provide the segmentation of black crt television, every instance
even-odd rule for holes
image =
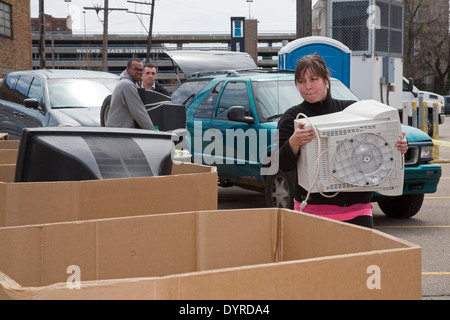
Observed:
[[[24,129],[19,148],[15,174],[15,182],[73,181],[93,180],[170,175],[172,167],[172,159],[175,147],[171,133],[134,129],[95,127],[48,127],[46,128],[28,128]]]
[[[186,107],[183,105],[173,104],[170,97],[155,91],[150,90],[143,88],[139,88],[138,91],[140,97],[143,102],[150,117],[154,125],[157,126],[159,131],[172,131],[177,129],[186,128]]]

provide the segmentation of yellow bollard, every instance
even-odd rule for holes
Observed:
[[[421,129],[426,133],[428,133],[428,103],[427,101],[423,101],[422,112],[422,119]]]
[[[417,122],[417,103],[418,102],[414,101],[412,103],[412,127],[418,128],[416,127],[418,127]]]
[[[436,103],[433,103],[433,140],[439,140],[439,116],[438,103],[434,102]],[[434,158],[437,159],[439,158],[439,147],[436,143],[434,146]]]

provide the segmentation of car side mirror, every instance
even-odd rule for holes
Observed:
[[[408,84],[408,91],[412,93],[416,98],[418,96],[417,92],[414,92],[414,80],[413,78],[409,78],[408,81],[409,81]]]
[[[29,99],[25,99],[24,102],[25,107],[32,109],[40,109],[40,104],[36,99],[28,98]]]
[[[252,124],[256,122],[254,118],[249,116],[245,116],[245,110],[243,106],[233,106],[231,107],[230,107],[227,113],[227,119],[231,121],[243,122],[248,124]]]
[[[408,91],[412,92],[414,84],[414,80],[413,78],[409,78],[408,81]]]

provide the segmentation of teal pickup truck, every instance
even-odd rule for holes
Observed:
[[[381,209],[387,216],[399,218],[408,218],[413,216],[419,212],[423,203],[425,193],[435,193],[442,173],[441,166],[436,163],[432,163],[433,159],[434,145],[428,134],[416,128],[410,126],[402,125],[402,129],[405,133],[408,141],[408,151],[405,157],[405,168],[403,192],[402,196],[392,197],[388,197],[375,194],[373,199],[378,203]]]
[[[188,136],[194,162],[217,166],[220,186],[224,187],[233,185],[262,192],[265,196],[267,206],[292,208],[293,182],[293,174],[278,170],[271,158],[275,146],[274,141],[278,120],[287,108],[300,103],[302,99],[295,85],[293,72],[269,69],[254,69],[250,70],[229,70],[218,72],[193,73],[172,95],[172,102],[186,105],[186,113]],[[399,218],[408,218],[418,213],[423,203],[424,194],[436,192],[441,174],[441,165],[433,163],[433,142],[427,134],[411,126],[402,126],[408,140],[409,149],[405,157],[404,189],[401,196],[390,197],[374,194],[374,200],[387,216]],[[350,90],[338,80],[332,79],[332,96],[338,99],[359,100]]]

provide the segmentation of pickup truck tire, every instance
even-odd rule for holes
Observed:
[[[294,187],[294,174],[291,172],[278,171],[278,173],[274,175],[267,177],[265,181],[264,194],[267,207],[277,207],[282,208],[293,209],[294,207],[293,199]]]
[[[424,200],[424,194],[410,194],[408,195],[402,195],[390,200],[382,200],[378,201],[378,205],[385,215],[395,218],[409,218],[413,216],[419,212]]]
[[[102,104],[100,115],[101,125],[102,127],[106,127],[106,122],[110,107],[111,99],[111,94],[104,99],[104,100]]]

